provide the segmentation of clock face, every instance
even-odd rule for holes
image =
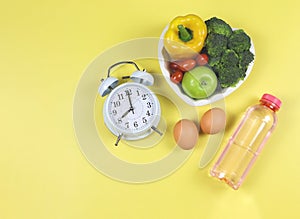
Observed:
[[[106,124],[115,135],[123,134],[125,139],[135,138],[144,137],[145,131],[149,130],[152,126],[156,126],[158,123],[160,115],[160,106],[157,98],[153,92],[149,89],[143,85],[136,83],[125,83],[115,88],[109,96],[107,97],[106,102],[104,109],[104,118],[106,118]]]

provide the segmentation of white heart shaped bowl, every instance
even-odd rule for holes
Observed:
[[[244,79],[239,81],[234,87],[222,88],[217,88],[217,89],[214,94],[213,94],[207,98],[203,99],[194,99],[190,97],[182,90],[181,85],[182,84],[177,84],[173,83],[170,79],[170,73],[167,66],[170,60],[168,60],[165,49],[164,48],[164,36],[168,28],[168,26],[166,26],[162,33],[160,37],[158,48],[158,59],[161,71],[164,76],[164,77],[169,85],[176,94],[184,101],[188,104],[194,106],[202,106],[213,103],[228,96],[229,95],[239,88],[246,80],[250,74],[252,70],[254,63],[254,59],[248,66],[245,77]],[[251,39],[251,44],[250,51],[254,54],[254,58],[255,60],[255,51],[253,43]],[[234,31],[238,28],[233,28]]]

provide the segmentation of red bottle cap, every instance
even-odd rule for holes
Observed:
[[[261,101],[263,101],[267,102],[271,104],[275,107],[276,110],[279,110],[281,106],[282,103],[281,100],[274,96],[270,94],[264,94],[261,99]]]

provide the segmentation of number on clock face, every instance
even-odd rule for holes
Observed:
[[[156,103],[153,97],[153,95],[149,90],[139,86],[129,85],[131,86],[124,86],[117,90],[111,97],[110,102],[108,108],[109,116],[114,124],[121,130],[130,131],[138,131],[143,129],[148,126],[153,121],[157,109],[155,103]]]

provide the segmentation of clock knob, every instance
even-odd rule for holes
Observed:
[[[118,84],[119,80],[117,78],[113,77],[109,77],[103,80],[102,78],[102,83],[100,85],[98,90],[99,94],[103,97],[110,93],[112,89],[113,90]]]

